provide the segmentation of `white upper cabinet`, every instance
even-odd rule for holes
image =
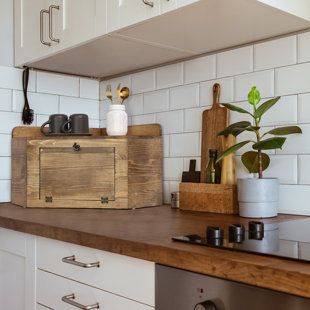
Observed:
[[[42,57],[49,54],[52,48],[49,39],[49,34],[48,30],[49,26],[49,14],[46,0],[19,0],[15,2],[14,8],[15,22],[15,64],[17,65],[22,64],[30,60]]]
[[[129,26],[156,16],[160,14],[160,0],[108,0],[107,5],[107,10],[108,32],[111,32],[115,30]]]
[[[106,23],[102,21],[102,17],[105,21],[105,0],[19,0],[15,0],[15,65],[20,66],[53,54],[57,52],[89,40],[96,36],[96,15],[97,1],[104,9],[104,16],[99,18],[101,18],[98,31],[102,34],[106,33]]]
[[[56,39],[59,39],[61,48],[71,47],[82,42],[89,40],[95,37],[96,33],[96,0],[54,0],[50,7],[50,18],[52,22],[53,33]],[[104,0],[100,2],[104,2]]]
[[[310,0],[145,0],[15,0],[15,14],[16,66],[28,65],[35,68],[94,77],[106,77],[154,66],[239,45],[266,39],[310,28]]]

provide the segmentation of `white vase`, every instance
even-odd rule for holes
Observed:
[[[246,179],[238,179],[238,192],[239,210],[239,214],[241,217],[258,218],[264,218],[273,217],[277,216],[278,211],[279,189],[279,183],[278,179],[272,178],[256,179],[258,178],[248,178]]]
[[[125,110],[125,106],[120,104],[111,104],[109,110],[107,114],[107,134],[110,136],[123,136],[127,134],[128,128],[128,116]]]

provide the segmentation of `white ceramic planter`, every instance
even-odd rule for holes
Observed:
[[[110,136],[123,136],[127,134],[128,128],[128,116],[125,110],[125,106],[124,105],[116,104],[111,104],[109,110],[107,114],[107,134]]]
[[[273,217],[277,216],[278,211],[279,189],[279,183],[278,179],[274,179],[270,178],[262,179],[253,178],[253,179],[247,178],[249,179],[238,179],[238,192],[239,210],[239,214],[241,217],[258,218],[264,218]]]

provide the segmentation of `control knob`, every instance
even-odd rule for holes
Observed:
[[[195,306],[194,310],[216,310],[218,309],[215,304],[211,301],[204,301],[206,302],[199,303]]]

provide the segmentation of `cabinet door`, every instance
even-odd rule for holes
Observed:
[[[107,3],[107,16],[108,32],[109,32],[128,26],[132,25],[147,19],[151,18],[160,14],[160,0],[125,0],[121,1],[117,0],[109,0]]]
[[[35,309],[35,238],[31,236],[22,233],[0,228],[0,309],[32,310]]]
[[[48,33],[49,25],[48,4],[46,0],[15,0],[14,6],[15,14],[15,65],[20,66],[32,60],[40,58],[50,53],[53,48],[49,39]],[[41,10],[47,10],[43,13]],[[41,43],[46,41],[46,44]]]
[[[57,50],[59,50],[73,46],[94,38],[96,34],[96,0],[51,0],[51,5],[57,6],[51,8],[52,30],[53,36],[60,41]]]

